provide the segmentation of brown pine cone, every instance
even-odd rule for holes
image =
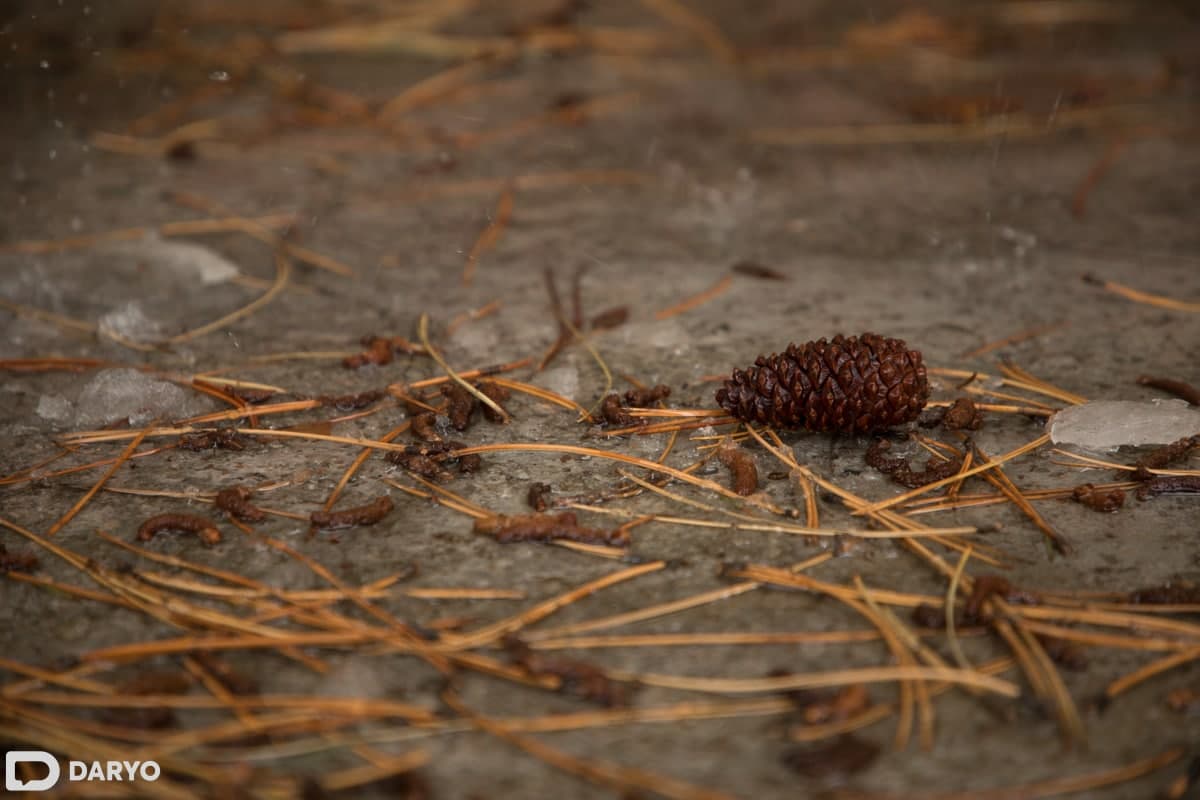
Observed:
[[[816,432],[864,433],[914,421],[928,400],[929,386],[920,351],[907,349],[906,342],[866,332],[859,336],[824,338],[797,346],[791,343],[784,353],[758,357],[751,368],[735,371],[716,394],[717,403],[736,419],[787,428],[802,428]]]

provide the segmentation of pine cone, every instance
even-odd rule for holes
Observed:
[[[837,335],[828,343],[824,338],[798,346],[790,344],[784,353],[758,357],[753,367],[735,371],[716,394],[717,403],[734,417],[743,421],[820,432],[865,433],[912,421],[919,415],[930,394],[921,352],[908,349],[904,341],[865,332],[859,337]]]

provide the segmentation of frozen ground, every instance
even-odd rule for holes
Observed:
[[[1157,3],[1110,20],[1009,26],[962,58],[980,77],[968,82],[945,61],[894,54],[848,61],[822,56],[756,73],[718,63],[701,45],[687,45],[663,58],[530,55],[481,75],[490,91],[433,105],[416,117],[420,131],[509,133],[490,140],[394,140],[362,128],[282,127],[246,149],[201,143],[192,159],[119,154],[98,148],[93,133],[128,131],[131,121],[223,74],[219,61],[179,58],[164,65],[116,59],[112,44],[140,30],[115,10],[50,22],[88,46],[62,48],[16,18],[5,35],[23,47],[4,57],[0,241],[54,239],[198,217],[167,195],[194,192],[245,215],[296,212],[298,241],[353,268],[352,278],[296,263],[289,286],[262,309],[222,329],[157,350],[153,344],[210,322],[260,295],[275,271],[270,247],[237,234],[115,243],[58,253],[0,252],[0,299],[98,326],[93,332],[0,309],[0,358],[85,358],[116,362],[103,370],[2,373],[0,474],[11,474],[57,452],[56,437],[73,430],[186,416],[221,407],[216,401],[127,367],[148,364],[175,375],[204,371],[285,387],[292,396],[340,395],[441,374],[429,359],[403,355],[384,367],[343,370],[338,356],[253,363],[264,354],[356,351],[362,334],[414,335],[423,312],[448,360],[460,370],[540,355],[557,334],[542,275],[553,268],[564,291],[580,267],[585,316],[626,305],[629,322],[591,340],[615,375],[672,386],[671,406],[713,407],[714,376],[794,341],[871,330],[906,339],[934,366],[996,372],[999,355],[1088,400],[1146,401],[1163,395],[1134,382],[1143,373],[1200,383],[1200,315],[1134,303],[1079,280],[1084,273],[1194,303],[1200,296],[1200,151],[1196,146],[1197,19],[1185,4]],[[891,751],[894,717],[860,733],[884,753],[842,788],[910,797],[1096,772],[1184,745],[1194,758],[1198,720],[1166,709],[1165,694],[1200,680],[1195,663],[1142,684],[1100,712],[1094,700],[1109,682],[1160,655],[1091,647],[1086,671],[1062,673],[1087,728],[1087,744],[1064,748],[1055,722],[1026,694],[998,714],[963,692],[938,697],[934,748]],[[383,484],[403,477],[378,456],[366,462],[340,502],[350,506],[389,491],[397,510],[380,525],[309,538],[306,524],[280,516],[261,526],[356,586],[417,564],[411,585],[522,589],[525,600],[431,600],[392,595],[379,605],[417,626],[462,616],[470,630],[622,566],[548,545],[500,545],[472,532],[470,518]],[[997,526],[985,539],[1013,557],[1012,583],[1033,589],[1125,591],[1172,581],[1200,582],[1197,497],[1162,497],[1103,515],[1062,499],[1038,503],[1040,513],[1076,547],[1073,556],[1050,558],[1035,527],[1010,504],[925,517],[932,524]],[[572,754],[612,759],[746,798],[813,796],[833,785],[789,771],[781,716],[591,728],[540,736]],[[909,122],[908,105],[927,95],[1011,94],[1042,120],[1064,95],[1089,88],[1139,115],[1132,124],[1089,124],[1081,130],[956,142],[777,144],[762,130]],[[822,547],[786,534],[701,529],[656,522],[635,528],[630,558],[670,566],[565,608],[543,627],[600,617],[725,586],[723,564],[795,564]],[[358,451],[335,443],[275,439],[238,452],[173,450],[123,465],[108,487],[187,492],[281,481],[262,504],[305,516],[319,506]],[[144,615],[0,580],[0,650],[6,658],[55,670],[90,649],[178,634]],[[875,644],[620,648],[570,651],[608,670],[744,678],[887,663],[884,646]],[[432,755],[423,772],[435,798],[612,796],[479,732],[421,739]],[[398,699],[439,709],[440,676],[410,656],[324,650],[325,675],[273,654],[235,653],[229,658],[270,692]],[[893,19],[906,4],[738,3],[690,2],[746,51],[785,47],[831,53],[849,27]],[[611,632],[811,631],[862,627],[846,607],[805,594],[762,590]],[[447,486],[493,512],[523,513],[529,483],[543,481],[562,494],[601,490],[619,478],[612,464],[555,454],[499,453]],[[110,567],[159,568],[98,539],[97,528],[128,540],[151,514],[211,508],[165,497],[100,492],[54,541]],[[378,103],[449,65],[423,56],[394,54],[295,57],[315,80]],[[466,441],[579,443],[655,459],[664,437],[592,440],[569,412],[518,396],[507,427],[476,422]],[[153,548],[289,589],[324,587],[305,566],[226,527],[226,542],[208,551],[187,537],[156,539]],[[823,580],[940,595],[947,581],[899,546],[878,540],[813,570]],[[902,491],[862,463],[868,438],[785,434],[798,462],[872,500]],[[97,470],[0,487],[0,516],[42,533],[100,477]],[[585,710],[584,703],[471,674],[461,688],[468,705],[494,716]],[[574,345],[532,381],[591,406],[605,381],[587,350]],[[239,93],[213,96],[178,123],[205,116],[252,121],[289,103],[253,80]],[[1014,483],[1027,490],[1109,479],[1056,463],[1045,448],[1005,466]],[[569,96],[606,97],[638,92],[584,123],[512,127]],[[992,457],[1040,436],[1042,420],[991,414],[975,440]],[[655,313],[709,287],[747,258],[784,274],[786,283],[735,274],[728,290],[690,311],[661,320]],[[637,3],[593,3],[577,24],[673,29]],[[511,219],[464,287],[463,264],[507,184],[514,192]],[[1149,777],[1085,795],[1100,798],[1152,798],[1185,769],[1182,761]],[[312,774],[361,762],[337,748],[264,765]],[[378,438],[405,418],[399,408],[335,426],[336,435]],[[541,181],[527,177],[577,170],[626,171],[623,183]],[[1126,145],[1074,213],[1078,185],[1118,139]],[[498,11],[455,23],[460,35],[500,35],[509,21]],[[707,698],[695,693],[646,686],[633,694],[637,707]],[[1041,325],[1047,333],[978,358],[961,357],[978,346]],[[619,504],[636,512],[701,513],[652,496]],[[46,469],[119,454],[122,443],[88,446]],[[43,552],[43,576],[84,585],[76,569]],[[775,503],[803,505],[789,480],[763,481]],[[963,5],[962,18],[995,19],[1002,8],[1051,4]],[[857,524],[836,502],[820,501],[825,525]],[[702,444],[681,436],[669,463],[686,466]],[[448,329],[457,316],[495,301],[498,312]],[[966,649],[977,663],[1004,650],[977,638]],[[1173,83],[1139,95],[1169,62]],[[333,413],[312,412],[263,422],[285,425]],[[870,687],[878,703],[896,699],[892,684]],[[217,716],[189,711],[183,725],[211,724]],[[954,397],[951,379],[939,379],[935,398]],[[720,498],[674,485],[690,498],[716,504]],[[379,743],[382,752],[408,752],[412,743]],[[781,468],[760,449],[761,474]],[[1135,450],[1100,455],[1130,463]],[[25,547],[7,530],[0,544]]]

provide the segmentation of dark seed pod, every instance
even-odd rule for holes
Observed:
[[[864,433],[914,421],[928,400],[929,387],[921,353],[907,348],[906,342],[866,332],[860,336],[835,336],[830,342],[823,338],[797,346],[791,343],[784,353],[761,356],[747,370],[736,370],[716,394],[717,403],[731,415],[743,421],[820,432]]]

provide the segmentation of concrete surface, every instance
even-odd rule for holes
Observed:
[[[0,358],[79,357],[221,374],[283,386],[296,396],[346,393],[441,374],[426,358],[402,356],[386,367],[347,371],[331,358],[248,365],[249,357],[280,352],[354,350],[363,333],[412,335],[423,312],[451,364],[463,369],[540,355],[556,334],[541,274],[553,268],[564,291],[580,266],[586,314],[628,305],[630,322],[592,340],[614,373],[673,387],[672,407],[713,407],[711,377],[800,340],[870,330],[904,338],[936,366],[996,371],[995,356],[964,361],[961,352],[1037,325],[1066,324],[1004,351],[1031,372],[1090,399],[1156,397],[1133,381],[1142,372],[1200,382],[1200,316],[1131,303],[1079,280],[1084,272],[1184,300],[1200,299],[1200,151],[1196,147],[1195,70],[1200,34],[1185,5],[1152,4],[1119,21],[1017,27],[966,61],[996,70],[978,83],[922,73],[905,60],[810,66],[754,77],[714,62],[701,46],[686,45],[658,62],[528,56],[487,76],[513,82],[505,94],[433,107],[416,118],[449,131],[486,131],[539,112],[564,93],[640,92],[626,108],[578,125],[558,125],[469,148],[408,145],[352,128],[286,132],[242,153],[205,151],[189,162],[102,152],[89,140],[94,131],[117,131],[221,69],[221,64],[118,65],[109,39],[71,70],[41,68],[26,30],[11,21],[6,36],[29,47],[5,61],[1,241],[57,238],[197,216],[164,200],[164,192],[198,192],[246,215],[296,210],[302,243],[354,267],[353,279],[296,264],[290,288],[251,317],[165,352],[137,352],[96,336],[0,309]],[[1062,673],[1083,712],[1088,745],[1064,749],[1054,722],[1027,698],[1002,722],[962,693],[938,698],[936,747],[891,752],[892,719],[860,734],[885,748],[882,757],[845,786],[906,796],[993,787],[1101,770],[1197,741],[1197,721],[1164,708],[1168,690],[1197,683],[1195,663],[1143,684],[1100,714],[1092,701],[1109,682],[1152,656],[1091,647],[1087,671]],[[518,588],[523,601],[429,601],[393,596],[381,605],[416,625],[462,615],[478,626],[616,569],[614,563],[546,545],[499,545],[472,532],[469,518],[391,489],[398,510],[379,526],[308,538],[306,525],[279,517],[262,526],[356,585],[417,563],[414,585]],[[189,264],[218,255],[249,277],[271,278],[271,250],[245,236],[174,239],[207,248],[176,265],[150,244],[129,243],[48,254],[0,253],[0,298],[80,320],[108,319],[135,336],[170,336],[217,318],[263,291],[224,280],[205,284]],[[1078,549],[1070,558],[1049,558],[1036,529],[1012,506],[941,514],[938,525],[999,525],[985,540],[1014,557],[1013,583],[1034,588],[1117,591],[1200,577],[1195,497],[1163,497],[1104,516],[1062,500],[1038,508]],[[1176,57],[1176,83],[1143,103],[1137,125],[956,143],[786,146],[753,141],[750,132],[767,127],[906,122],[905,98],[976,90],[1012,93],[1043,115],[1079,75],[1106,86],[1153,76],[1166,56]],[[814,796],[833,787],[789,772],[781,717],[632,725],[543,735],[556,748],[645,768],[745,798]],[[544,626],[598,617],[723,586],[719,568],[734,561],[787,566],[819,551],[801,537],[650,524],[635,529],[631,559],[668,559],[670,567],[563,609]],[[236,483],[292,482],[263,503],[304,515],[317,507],[358,451],[328,442],[272,441],[238,453],[170,451],[120,468],[109,486],[201,492]],[[175,634],[146,617],[5,580],[0,583],[0,653],[50,669],[89,649]],[[423,772],[434,797],[605,797],[613,793],[557,771],[484,734],[460,733],[420,741],[433,755]],[[885,664],[889,655],[880,645],[597,649],[574,653],[608,669],[725,677]],[[96,372],[6,372],[0,389],[1,473],[10,474],[54,453],[56,435],[103,423],[82,396]],[[414,658],[322,651],[334,669],[322,677],[274,655],[233,654],[231,661],[275,692],[398,698],[437,707],[438,674]],[[848,26],[893,18],[904,4],[739,3],[691,2],[741,47],[835,46]],[[613,632],[824,630],[862,627],[846,608],[800,593],[760,591]],[[555,454],[485,454],[483,471],[448,486],[494,512],[522,513],[528,483],[542,480],[564,494],[599,489],[618,479],[613,464]],[[183,500],[101,492],[55,541],[104,564],[151,567],[97,539],[97,527],[129,540],[146,516],[189,507]],[[515,188],[512,220],[467,287],[459,282],[467,253],[496,206],[498,190],[446,191],[474,180],[583,169],[638,171],[641,184]],[[324,83],[380,103],[446,63],[402,55],[296,57],[293,62]],[[654,459],[665,439],[591,440],[568,412],[516,397],[511,426],[476,423],[466,441],[581,443]],[[228,529],[227,542],[209,551],[182,537],[153,542],[154,548],[290,589],[325,585],[303,566]],[[946,581],[895,544],[869,543],[814,570],[817,577],[900,590],[944,593]],[[869,499],[900,491],[862,463],[868,438],[786,433],[798,461]],[[2,516],[41,533],[99,477],[95,471],[4,487]],[[587,704],[472,674],[462,682],[466,702],[493,716],[584,709]],[[604,378],[586,350],[574,345],[533,381],[591,405]],[[761,262],[788,276],[782,284],[736,275],[728,291],[691,311],[660,321],[654,313],[712,285],[742,258]],[[1046,449],[1010,464],[1008,475],[1026,490],[1105,478],[1055,464]],[[993,414],[976,439],[993,456],[1038,436],[1039,421]],[[258,82],[187,116],[252,117],[273,102]],[[671,29],[637,4],[595,4],[578,23]],[[345,748],[263,764],[284,773],[315,773],[359,763]],[[381,494],[396,471],[376,456],[357,474],[342,502],[349,505]],[[1130,141],[1090,194],[1082,219],[1070,207],[1078,184],[1118,136]],[[1085,795],[1100,798],[1151,798],[1183,770],[1182,761],[1145,779]],[[395,408],[335,428],[344,437],[378,437],[404,418]],[[160,411],[176,418],[217,404],[183,392]],[[693,513],[661,497],[620,502],[636,512]],[[496,300],[500,312],[443,334],[454,316]],[[42,575],[85,583],[72,567],[44,553]],[[704,697],[643,687],[637,706]],[[461,23],[468,34],[502,32],[505,13]],[[120,444],[88,446],[56,467],[119,453]],[[789,481],[763,481],[773,501],[799,504]],[[670,464],[694,461],[699,443],[681,437]],[[973,661],[1003,652],[1000,643],[968,641]],[[823,500],[825,524],[851,524],[847,512]],[[960,15],[983,18],[999,4],[973,4]],[[270,420],[279,425],[320,417],[319,412]],[[437,170],[440,151],[453,152],[453,167]],[[877,685],[874,699],[894,699],[893,686]],[[761,473],[780,468],[757,450]],[[677,485],[691,499],[722,501]],[[25,548],[8,530],[0,543]],[[194,712],[184,725],[216,719]]]

